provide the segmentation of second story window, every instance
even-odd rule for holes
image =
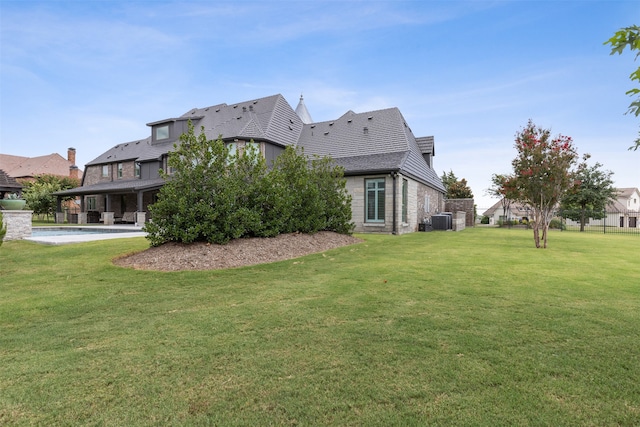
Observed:
[[[135,163],[135,168],[134,173],[135,171],[135,176],[136,178],[140,178],[141,174],[141,168],[140,163],[136,162]]]
[[[123,165],[122,163],[118,163],[117,166],[117,176],[118,178],[122,178],[123,176]]]
[[[160,126],[155,129],[155,139],[157,140],[161,140],[168,139],[170,135],[169,134],[169,125],[162,125],[164,126]]]
[[[101,176],[104,177],[108,177],[109,175],[109,165],[103,165],[102,167],[102,171]]]

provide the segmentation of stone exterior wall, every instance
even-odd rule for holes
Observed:
[[[3,241],[17,240],[32,236],[32,217],[33,211],[29,210],[2,210],[3,222],[5,225],[7,231]]]
[[[474,199],[447,199],[445,201],[444,212],[451,212],[455,214],[456,212],[463,211],[466,213],[465,226],[468,227],[474,227],[475,223],[474,210]]]
[[[455,231],[461,231],[465,229],[466,216],[466,212],[462,211],[458,211],[453,213],[452,224],[452,230]]]
[[[393,233],[393,177],[389,174],[384,175],[346,176],[346,187],[352,198],[352,220],[355,225],[354,232],[359,233],[380,233],[389,234]],[[419,224],[444,208],[443,195],[434,189],[402,175],[398,175],[395,181],[396,189],[396,233],[401,234],[418,231]],[[385,223],[365,223],[365,180],[371,178],[385,178]],[[407,222],[402,222],[402,192],[403,179],[408,179],[408,199]]]

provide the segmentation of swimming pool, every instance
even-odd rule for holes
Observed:
[[[31,237],[58,236],[81,235],[92,234],[121,233],[139,232],[141,229],[131,228],[126,228],[82,227],[70,227],[33,227]]]
[[[71,226],[57,227],[53,226],[49,227],[33,227],[31,236],[24,238],[27,240],[43,244],[57,245],[61,244],[87,242],[101,240],[147,236],[140,226]]]

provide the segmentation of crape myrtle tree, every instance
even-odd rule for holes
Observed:
[[[158,201],[149,207],[152,220],[144,226],[153,247],[168,242],[190,243],[199,241],[221,244],[242,237],[270,237],[285,233],[296,232],[313,233],[324,230],[348,234],[352,232],[351,213],[351,199],[347,191],[342,169],[332,164],[330,159],[317,159],[310,162],[303,154],[288,146],[270,169],[254,144],[249,144],[232,155],[222,139],[208,140],[202,128],[197,136],[191,122],[187,132],[180,137],[180,142],[169,155],[168,162],[174,174],[163,174],[167,181],[158,194]]]
[[[640,55],[640,27],[636,25],[622,28],[615,33],[616,34],[603,44],[611,44],[611,55],[616,53],[621,54],[627,47],[632,51],[637,51],[635,59]],[[632,88],[626,92],[627,95],[637,97],[629,106],[628,113],[633,113],[636,117],[640,116],[640,88]],[[640,82],[640,67],[639,67],[631,73],[629,77],[632,81]],[[629,147],[629,150],[637,150],[640,146],[640,137],[635,140],[635,145]]]
[[[605,210],[608,203],[616,198],[617,191],[613,186],[613,182],[611,178],[613,172],[606,170],[602,170],[602,164],[596,163],[592,166],[587,165],[587,161],[590,157],[590,154],[585,154],[582,161],[578,166],[575,172],[575,185],[566,193],[561,202],[561,212],[563,217],[569,218],[580,223],[580,232],[584,231],[585,222],[588,218],[601,219],[605,217]]]
[[[513,171],[512,178],[508,181],[508,185],[513,188],[513,194],[514,200],[528,205],[532,212],[531,224],[534,235],[534,241],[536,248],[547,248],[547,239],[548,229],[554,213],[565,194],[574,185],[574,178],[572,170],[577,158],[577,153],[573,145],[571,137],[559,135],[552,138],[550,130],[538,127],[530,120],[526,126],[516,134],[515,147],[517,151],[517,156],[512,162]]]

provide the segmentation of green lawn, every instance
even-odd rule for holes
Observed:
[[[122,239],[64,246],[47,246],[26,242],[6,242],[0,250],[0,425],[206,425],[503,426],[640,426],[640,239],[636,236],[551,232],[547,251],[534,249],[531,230],[479,228],[459,232],[416,233],[403,236],[364,236],[364,243],[290,261],[225,271],[166,273],[135,271],[114,267],[111,258],[148,247],[145,239]]]

